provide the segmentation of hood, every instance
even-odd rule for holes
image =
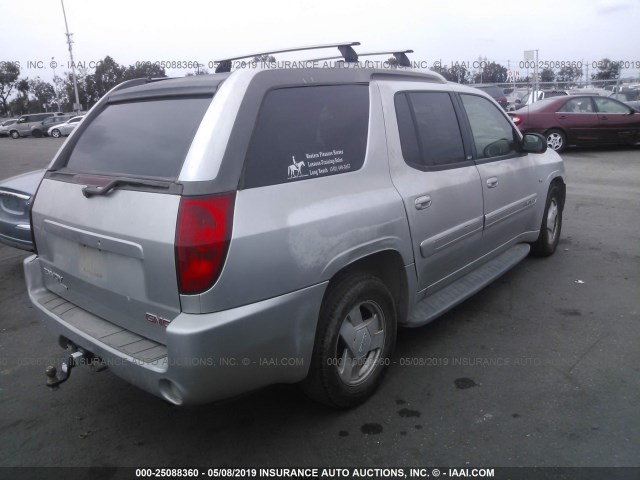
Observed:
[[[44,168],[36,171],[29,172],[0,181],[0,188],[5,189],[13,190],[17,192],[21,192],[32,195],[36,192],[38,186],[44,175],[45,171]]]

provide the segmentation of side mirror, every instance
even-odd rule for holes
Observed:
[[[535,153],[544,153],[547,149],[547,142],[545,138],[541,135],[536,133],[527,133],[523,135],[522,145],[522,149],[524,152]]]

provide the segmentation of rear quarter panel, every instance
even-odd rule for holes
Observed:
[[[342,268],[355,260],[376,252],[389,249],[399,251],[406,266],[413,262],[408,224],[402,202],[390,179],[381,103],[377,87],[370,85],[369,129],[366,155],[363,167],[356,171],[319,178],[238,191],[236,199],[232,240],[224,268],[218,281],[212,289],[196,298],[181,296],[183,309],[207,312],[223,310],[284,294],[326,281]]]

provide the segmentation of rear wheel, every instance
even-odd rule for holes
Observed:
[[[18,139],[20,136],[18,132],[19,131],[13,130],[10,133],[10,137],[13,139]]]
[[[358,405],[368,399],[376,390],[390,361],[390,356],[394,349],[396,337],[396,319],[395,304],[392,296],[382,281],[376,277],[365,274],[354,274],[341,280],[333,286],[323,302],[321,309],[309,375],[302,385],[306,393],[315,400],[333,407],[346,408]]]
[[[53,129],[51,133],[51,136],[55,138],[57,138],[61,137],[61,133],[59,129]]]
[[[532,254],[536,256],[544,257],[552,255],[556,249],[560,238],[562,223],[562,201],[560,189],[558,185],[551,185],[548,194],[543,217],[540,231],[538,239],[532,245]]]
[[[546,138],[548,147],[554,150],[559,153],[563,151],[566,147],[567,139],[565,133],[558,129],[551,129],[545,134]]]

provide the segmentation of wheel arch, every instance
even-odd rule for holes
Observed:
[[[364,256],[354,260],[337,271],[330,279],[324,295],[323,302],[331,292],[334,286],[347,276],[360,273],[370,274],[380,279],[387,287],[394,299],[398,323],[402,324],[407,317],[410,303],[410,285],[414,283],[409,277],[408,271],[414,271],[413,268],[407,268],[400,252],[392,249],[385,249]]]
[[[553,177],[549,183],[549,189],[554,186],[558,186],[561,195],[560,199],[561,203],[561,208],[564,209],[565,202],[566,198],[566,184],[562,176],[558,175],[558,176]]]
[[[565,149],[568,145],[573,144],[572,140],[567,131],[563,128],[558,126],[554,126],[545,130],[543,134],[546,140],[549,133],[553,131],[557,131],[563,134],[564,136],[566,145],[564,147]]]

